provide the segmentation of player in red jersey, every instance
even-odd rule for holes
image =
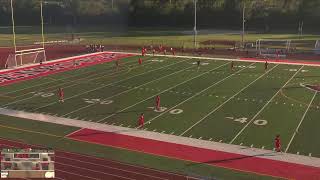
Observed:
[[[143,57],[145,55],[145,51],[144,47],[142,47],[141,54]]]
[[[59,102],[64,102],[64,90],[61,88],[59,88],[58,93],[59,98]]]
[[[268,68],[268,62],[266,60],[265,65],[265,67],[264,68],[266,72]]]
[[[139,58],[138,62],[140,66],[142,63],[142,58]]]
[[[142,114],[139,116],[139,122],[138,123],[139,127],[142,127],[143,129],[144,125],[144,113],[140,113]]]
[[[280,135],[277,135],[275,139],[275,148],[277,152],[281,152],[281,146]]]
[[[160,108],[160,96],[158,94],[156,97],[156,108],[159,112]]]

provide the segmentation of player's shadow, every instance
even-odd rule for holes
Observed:
[[[240,155],[237,157],[222,159],[218,159],[212,160],[196,163],[190,163],[185,166],[194,166],[204,164],[210,164],[227,163],[232,163],[230,162],[237,161],[247,159],[258,157],[272,156],[276,156],[278,154],[275,152],[267,152],[269,153],[265,153],[248,156],[246,155]]]

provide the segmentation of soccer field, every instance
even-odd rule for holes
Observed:
[[[6,86],[0,87],[0,97],[1,107],[11,109],[46,114],[80,120],[133,128],[137,126],[138,118],[141,113],[145,114],[145,130],[177,135],[213,141],[267,149],[273,149],[275,135],[280,134],[283,151],[291,153],[309,156],[320,157],[320,141],[312,140],[319,135],[318,130],[320,128],[319,115],[320,98],[319,93],[320,67],[297,65],[269,64],[268,70],[264,71],[264,64],[251,62],[235,62],[235,69],[230,70],[231,61],[203,59],[199,68],[196,64],[197,59],[187,58],[157,57],[144,57],[143,65],[138,65],[137,60],[139,56],[121,59],[120,67],[116,70],[114,63],[106,63],[68,71]],[[60,104],[56,94],[59,87],[64,88],[65,102]],[[159,111],[154,108],[156,94],[161,96],[161,107]]]

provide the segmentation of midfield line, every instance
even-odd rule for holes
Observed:
[[[1,106],[3,109],[6,106],[17,103],[18,102],[19,102],[30,99],[35,97],[36,96],[33,96],[26,98],[11,102]],[[109,76],[114,74],[118,74],[117,73],[126,71],[127,70],[122,70],[124,71],[121,71],[109,74],[99,77],[91,79],[88,80],[91,81],[95,79],[103,78],[105,76],[109,75]],[[66,86],[63,88],[67,88],[78,85],[77,82],[76,84],[68,85],[70,86]],[[131,78],[133,77],[130,77],[130,78],[126,78],[126,79],[115,82],[116,83],[123,82],[121,81],[127,80]],[[135,68],[131,68],[133,69],[141,67],[142,66],[136,66]],[[108,84],[104,86],[112,85],[112,83]],[[147,64],[150,64],[155,63],[153,62],[149,63]],[[152,71],[146,71],[148,72],[144,72],[147,73]],[[143,72],[142,74],[138,74],[140,75],[144,74]],[[61,84],[65,84],[67,83],[63,83]],[[50,91],[48,92],[52,92],[54,91]],[[132,76],[135,77],[137,76]],[[102,87],[104,87],[103,85]],[[46,89],[48,89],[47,87]]]
[[[305,118],[305,117],[311,106],[311,105],[313,102],[317,94],[317,91],[315,91],[315,92],[312,99],[311,100],[308,106],[301,119],[296,129],[289,142],[286,148],[285,153],[287,153],[288,149],[289,149],[294,138],[298,132],[299,129],[301,125]]]
[[[146,125],[148,125],[148,123],[153,121],[164,114],[172,110],[181,105],[197,96],[211,88],[217,85],[233,76],[238,73],[246,69],[250,66],[251,66],[256,63],[251,63],[251,64],[247,66],[247,67],[240,70],[222,79],[206,88],[198,92],[192,96],[181,102],[167,110],[163,112],[146,122]]]
[[[186,70],[187,69],[194,68],[191,66],[188,67],[183,69],[172,73],[161,77],[162,78],[157,78],[142,84],[138,86],[133,87],[135,88],[129,89],[124,91],[108,97],[103,99],[102,101],[115,97],[120,95],[131,91],[136,90],[136,89],[146,85],[165,78],[176,74]],[[78,111],[92,106],[98,104],[96,103],[92,103],[94,104],[90,104],[75,110],[70,112],[63,115],[61,116],[64,117]]]
[[[206,72],[200,74],[190,79],[186,80],[171,87],[167,89],[157,93],[143,100],[136,103],[121,110],[97,121],[95,122],[99,122],[104,121],[104,120],[109,118],[117,114],[137,105],[146,101],[152,98],[154,98],[154,96],[158,94],[162,94],[180,85],[190,81],[206,74],[210,73],[210,72],[215,70],[230,63],[231,62],[227,62],[227,63],[221,65],[213,69]]]
[[[304,66],[300,66],[302,67],[295,73],[293,75],[279,90],[275,93],[271,99],[269,99],[269,100],[255,115],[239,132],[237,134],[230,142],[231,145],[237,138],[251,123],[268,105],[281,91],[285,86],[286,88],[286,86],[300,71]]]
[[[187,129],[182,133],[179,135],[182,136],[193,128],[197,125],[203,121],[212,114],[218,110],[222,107],[228,102],[233,99],[233,98],[239,94],[244,90],[246,89],[254,83],[260,79],[271,71],[276,67],[278,66],[278,64],[276,65],[263,74],[246,86],[239,91],[228,99],[221,104],[206,115],[197,122]]]
[[[71,99],[75,97],[95,91],[109,86],[122,82],[136,77],[139,76],[152,72],[168,67],[184,62],[188,60],[187,58],[186,60],[180,61],[175,63],[160,67],[161,68],[153,69],[153,70],[138,74],[134,76],[131,76],[122,80],[116,82],[110,83],[106,85],[96,88],[92,89],[93,90],[86,91],[82,93],[77,94],[73,96],[72,96],[64,99],[66,100]],[[59,103],[56,101],[51,103],[50,103],[46,105],[42,106],[38,108],[32,109],[35,111],[42,108],[47,107],[54,104]]]
[[[2,95],[6,95],[17,92],[28,89],[35,87],[36,87],[47,84],[58,81],[63,81],[63,80],[72,78],[83,75],[91,72],[83,72],[85,73],[76,74],[65,78],[59,79],[55,79],[51,81],[39,84],[33,86],[29,86],[25,88],[19,89],[9,92],[8,92]],[[106,72],[101,72],[103,73],[93,74],[86,77],[87,78],[92,76],[101,75],[99,74],[103,74]],[[106,70],[110,70],[115,69],[109,66],[107,67],[110,67]],[[131,65],[131,61],[123,63],[125,64],[129,64],[130,63]],[[74,71],[78,71],[82,69],[83,68],[79,68]],[[67,70],[66,72],[68,72]],[[18,95],[17,97],[19,97]]]

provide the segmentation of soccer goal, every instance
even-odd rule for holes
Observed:
[[[28,64],[35,63],[41,63],[46,61],[46,56],[45,49],[43,48],[37,48],[35,49],[28,49],[16,51],[14,54],[10,54],[7,59],[6,63],[6,67],[9,68],[11,68]]]
[[[260,39],[256,41],[256,51],[260,56],[274,58],[284,58],[290,52],[291,48],[291,40],[280,40],[264,39]]]

